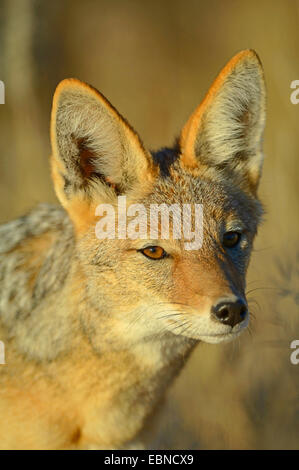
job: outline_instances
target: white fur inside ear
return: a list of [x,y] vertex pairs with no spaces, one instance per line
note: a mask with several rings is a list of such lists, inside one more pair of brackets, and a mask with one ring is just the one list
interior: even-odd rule
[[251,154],[256,152],[260,145],[265,120],[264,95],[260,74],[255,66],[244,66],[236,69],[232,74],[227,77],[224,84],[218,92],[211,106],[206,112],[204,119],[205,123],[206,136],[211,147],[211,157],[218,161],[226,160],[238,153],[243,152]]
[[73,192],[82,188],[88,192],[99,186],[103,189],[106,185],[125,193],[140,181],[141,175],[145,175],[148,164],[147,156],[137,135],[125,121],[102,95],[81,82],[70,80],[70,83],[62,84],[61,89],[58,88],[56,100],[53,109],[52,131],[54,160],[62,162],[62,166],[58,164],[60,175],[65,179],[65,190]]
[[262,147],[262,142],[265,120],[265,88],[262,70],[257,58],[248,57],[239,62],[224,78],[220,86],[214,91],[212,99],[208,102],[207,106],[202,108],[198,128],[195,135],[194,150],[196,159],[214,168],[230,168],[240,173],[241,177],[252,176],[252,180],[258,180],[263,160]]
[[57,144],[60,158],[62,159],[68,169],[73,170],[79,177],[79,169],[80,149],[78,143],[83,140],[85,146],[97,157],[93,159],[93,164],[96,172],[107,176],[112,174],[116,182],[120,181],[121,165],[116,165],[116,158],[122,156],[122,143],[124,140],[124,136],[120,129],[116,117],[112,116],[106,108],[100,105],[98,100],[85,92],[67,90],[62,93],[57,111],[56,125],[57,137]]

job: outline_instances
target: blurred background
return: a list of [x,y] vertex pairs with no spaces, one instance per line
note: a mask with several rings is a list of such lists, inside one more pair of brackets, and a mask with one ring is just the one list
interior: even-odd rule
[[111,101],[141,135],[146,146],[151,149],[172,144],[189,115],[201,100],[216,74],[235,53],[244,48],[254,48],[261,57],[265,71],[268,94],[268,113],[264,147],[266,157],[260,193],[266,209],[265,220],[257,238],[248,276],[248,296],[254,317],[249,330],[235,343],[224,345],[200,344],[169,392],[155,431],[155,439],[148,444],[156,448],[206,449],[256,449],[299,448],[299,365],[292,365],[290,343],[299,337],[299,249],[298,244],[299,172],[299,106],[291,103],[291,82],[299,78],[299,1],[293,0],[208,0],[61,0],[0,0],[0,79],[4,81],[6,89],[6,104],[0,107],[0,222],[5,222],[22,214],[40,202],[56,202],[49,174],[48,157],[50,153],[49,124],[52,96],[58,82],[67,77],[76,77],[95,86]]

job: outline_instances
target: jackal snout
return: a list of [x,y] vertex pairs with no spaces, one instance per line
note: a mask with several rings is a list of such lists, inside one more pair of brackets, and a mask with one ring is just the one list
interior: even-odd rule
[[222,323],[222,324],[231,326],[232,328],[236,325],[244,321],[248,315],[248,309],[247,304],[243,298],[239,297],[231,297],[227,298],[220,299],[213,305],[211,310],[212,318]]

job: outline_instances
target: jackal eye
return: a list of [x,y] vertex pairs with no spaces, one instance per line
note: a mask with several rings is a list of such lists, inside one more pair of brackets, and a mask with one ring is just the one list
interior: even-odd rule
[[163,248],[159,246],[150,246],[143,249],[139,250],[143,255],[151,259],[158,260],[159,260],[165,257],[167,254]]
[[239,242],[241,237],[241,233],[239,232],[233,231],[229,231],[223,234],[223,246],[227,247],[228,248],[232,248],[236,246]]

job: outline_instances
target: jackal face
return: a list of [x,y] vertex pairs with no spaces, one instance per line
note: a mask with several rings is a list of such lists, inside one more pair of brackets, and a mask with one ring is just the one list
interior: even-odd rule
[[[137,134],[103,96],[93,88],[75,79],[64,80],[57,88],[53,104],[51,134],[52,142],[52,172],[57,195],[73,223],[76,236],[76,261],[80,267],[84,297],[92,308],[87,321],[93,331],[100,331],[104,317],[114,329],[114,334],[126,335],[132,342],[158,335],[176,335],[214,343],[235,338],[248,323],[249,315],[245,294],[245,277],[254,238],[262,211],[256,194],[262,167],[262,138],[265,115],[265,93],[262,67],[256,54],[249,50],[238,54],[227,64],[213,84],[205,98],[186,123],[174,148],[151,154],[143,146]],[[150,230],[129,238],[125,230],[119,238],[120,196],[128,211],[132,204],[140,204],[149,224],[151,207],[156,204],[175,207],[178,213],[170,212],[171,226],[167,237],[161,236],[161,217],[158,235],[153,238]],[[186,236],[178,237],[174,235],[174,221],[185,205],[190,205],[192,214],[196,204],[201,205],[203,224],[199,227],[192,220],[195,237],[201,229],[202,241],[200,248],[186,249]],[[100,220],[98,206],[106,207],[107,238],[97,238],[97,225]],[[114,208],[109,215],[107,207]]]

